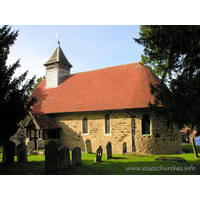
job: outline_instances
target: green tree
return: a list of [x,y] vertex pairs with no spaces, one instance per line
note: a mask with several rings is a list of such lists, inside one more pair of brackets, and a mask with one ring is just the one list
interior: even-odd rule
[[154,110],[157,115],[165,118],[168,125],[175,124],[181,129],[185,125],[189,126],[192,128],[196,127],[200,129],[200,26],[183,26],[143,25],[145,26],[140,26],[139,39],[133,38],[137,43],[144,46],[144,53],[142,56],[142,64],[144,65],[148,64],[152,71],[160,77],[160,85],[151,85],[151,92],[155,97],[155,102],[150,102],[150,105]]
[[28,102],[29,95],[34,83],[35,76],[29,80],[25,80],[28,72],[28,70],[17,78],[12,78],[16,70],[16,69],[20,67],[20,62],[18,59],[13,65],[7,66],[5,61],[7,60],[10,48],[14,43],[18,35],[18,31],[11,31],[11,27],[3,26],[0,30],[0,139],[4,146],[3,151],[3,164],[12,163],[14,160],[14,153],[11,144],[9,141],[10,137],[16,132],[18,128],[17,124],[26,116],[27,112],[30,108],[36,101],[34,97]]
[[39,84],[44,78],[45,80],[45,76],[43,74],[43,77],[39,77],[36,81],[33,86],[33,90],[35,90]]

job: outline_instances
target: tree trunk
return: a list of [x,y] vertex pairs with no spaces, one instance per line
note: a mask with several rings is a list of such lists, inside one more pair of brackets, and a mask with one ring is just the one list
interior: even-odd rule
[[195,157],[196,158],[198,158],[198,156],[195,143],[194,138],[193,136],[192,139],[192,144]]
[[10,141],[8,143],[4,144],[3,149],[3,159],[2,164],[9,164],[14,162],[15,148],[15,143]]

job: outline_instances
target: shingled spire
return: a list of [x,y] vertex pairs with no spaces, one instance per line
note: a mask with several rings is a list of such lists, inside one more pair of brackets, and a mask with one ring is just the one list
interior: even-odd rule
[[45,67],[46,65],[46,81],[45,88],[53,88],[59,86],[62,82],[65,77],[70,74],[70,70],[72,66],[67,59],[64,54],[60,46],[60,42],[58,40],[58,44],[57,47],[50,58],[44,65]]

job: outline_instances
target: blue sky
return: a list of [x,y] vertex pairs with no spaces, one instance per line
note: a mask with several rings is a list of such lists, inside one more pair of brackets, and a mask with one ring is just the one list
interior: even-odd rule
[[16,71],[15,75],[18,76],[27,70],[29,70],[28,79],[35,75],[38,77],[45,75],[45,68],[43,65],[51,56],[57,45],[58,38],[56,38],[56,33],[61,33],[60,40],[60,45],[66,57],[73,66],[71,70],[72,74],[80,72],[93,70],[112,66],[141,61],[141,55],[143,52],[143,47],[132,40],[134,37],[139,38],[139,25],[13,25],[11,30],[19,30],[19,35],[15,43],[11,48],[9,57],[7,61],[8,65],[13,63],[18,59],[20,59],[21,67]]
[[[79,0],[67,1],[42,1],[37,0],[29,2],[24,0],[1,1],[0,24],[6,24],[13,25],[12,30],[19,30],[19,35],[9,55],[8,64],[14,63],[17,59],[21,58],[21,68],[16,71],[17,76],[29,69],[28,77],[30,78],[35,75],[39,77],[45,74],[45,68],[43,65],[51,56],[57,45],[56,33],[61,33],[60,42],[61,40],[61,47],[70,63],[73,64],[72,73],[74,73],[91,70],[128,63],[140,61],[143,47],[134,42],[133,38],[138,37],[139,27],[133,24],[199,24],[199,6],[197,6],[197,1],[192,0],[189,2],[185,1],[160,1],[156,0],[148,1],[137,1],[127,0],[121,1],[107,0],[95,1],[87,0],[83,1]],[[117,189],[131,191],[133,187],[147,199],[152,189],[150,185],[155,186],[152,183],[152,177],[134,177],[134,182],[130,184],[123,184],[126,188],[118,184],[119,177],[112,177],[109,187],[104,188],[104,192]],[[55,185],[55,190],[64,191],[67,187],[77,194],[77,188],[68,187],[79,181],[85,182],[85,177],[78,176],[68,177],[68,184],[58,184],[58,189]],[[159,195],[165,190],[168,182],[166,176],[164,182],[162,176],[156,177],[154,182],[162,182],[157,189]],[[18,177],[10,176],[5,179],[12,184],[13,195],[19,191],[13,178],[18,182]],[[44,189],[51,187],[52,179],[47,177],[43,182]],[[116,193],[117,197],[126,198],[130,197],[129,191],[125,193]],[[124,177],[120,175],[120,181],[126,183],[131,180],[129,176]],[[176,180],[176,189],[182,189],[182,184],[183,180],[179,178],[180,182]],[[87,188],[82,185],[79,189],[80,199]],[[3,189],[5,194],[10,193],[10,188],[5,183]],[[88,183],[96,181],[96,177],[87,177]],[[143,191],[144,187],[140,187],[144,180],[147,186],[145,194]],[[50,193],[51,197],[63,197],[63,192],[55,195]],[[23,189],[28,191],[30,184],[23,185]],[[38,177],[32,177],[32,181],[38,182]],[[90,185],[90,189],[96,189],[96,184]],[[20,176],[23,182],[28,178]],[[102,181],[108,181],[103,176]],[[55,26],[51,24],[64,24]],[[38,194],[43,194],[43,189]],[[68,26],[74,24],[78,26]],[[57,182],[62,181],[58,178]],[[167,176],[170,180],[173,178]],[[96,24],[101,26],[93,26]],[[109,26],[113,24],[117,26]],[[90,24],[91,26],[84,25]],[[81,26],[77,25],[84,24]]]

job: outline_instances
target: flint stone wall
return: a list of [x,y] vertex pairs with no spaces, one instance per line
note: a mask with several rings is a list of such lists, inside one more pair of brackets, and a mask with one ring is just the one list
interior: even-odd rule
[[[148,154],[176,154],[182,152],[182,148],[181,135],[179,132],[178,128],[174,126],[172,129],[167,129],[164,123],[162,118],[158,118],[148,109],[135,109],[128,111],[136,118],[132,119],[130,115],[122,110],[120,111],[113,111],[85,112],[61,114],[55,114],[54,117],[59,124],[63,128],[60,131],[60,137],[59,146],[65,146],[70,149],[77,147],[81,147],[81,151],[85,151],[85,142],[88,138],[91,141],[92,153],[96,153],[95,150],[100,146],[102,146],[103,152],[106,152],[106,145],[109,140],[112,144],[112,154],[122,154],[122,146],[125,141],[127,145],[127,152],[134,152]],[[145,114],[150,116],[151,132],[149,135],[142,135],[142,118]],[[110,133],[108,134],[105,133],[105,116],[108,114],[110,117]],[[85,116],[88,120],[88,133],[84,134],[82,131],[82,121]]]

